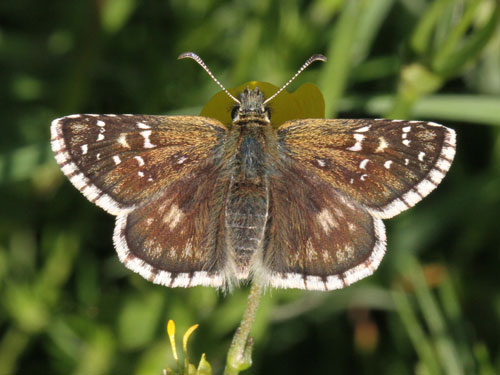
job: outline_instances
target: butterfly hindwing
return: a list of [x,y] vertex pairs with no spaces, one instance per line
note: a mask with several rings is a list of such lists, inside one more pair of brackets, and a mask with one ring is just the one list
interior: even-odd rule
[[71,115],[53,121],[51,126],[52,146],[56,160],[64,173],[77,188],[91,201],[112,214],[116,215],[130,210],[157,195],[169,184],[196,171],[208,158],[216,158],[226,133],[226,128],[217,120],[196,116],[154,116],[132,115]]
[[266,270],[262,275],[267,283],[275,287],[320,290],[329,290],[341,288],[371,274],[378,266],[385,252],[385,228],[381,219],[373,217],[363,206],[334,189],[331,185],[315,177],[292,162],[270,179],[270,192],[271,218],[267,234],[267,243],[262,258],[262,267]]
[[433,190],[440,182],[451,165],[455,152],[455,133],[452,129],[430,122],[417,121],[379,120],[306,119],[287,122],[278,129],[278,136],[284,151],[297,163],[348,196],[360,203],[370,212],[381,218],[390,218],[414,205]]
[[226,286],[231,277],[230,268],[232,261],[230,253],[221,251],[225,227],[218,225],[223,219],[222,207],[224,191],[228,183],[216,165],[207,165],[195,178],[187,177],[173,182],[158,199],[152,201],[127,214],[118,215],[114,235],[114,242],[121,261],[129,268],[155,283],[172,287],[183,286],[208,285],[217,287]]

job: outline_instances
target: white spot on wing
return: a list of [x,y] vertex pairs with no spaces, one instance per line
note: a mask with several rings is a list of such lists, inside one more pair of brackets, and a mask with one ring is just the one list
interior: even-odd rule
[[55,154],[55,158],[58,164],[60,165],[64,164],[68,159],[69,161],[69,155],[68,155],[64,152],[59,153]]
[[97,139],[97,141],[100,141],[104,139],[105,138],[103,134],[101,133],[99,133]]
[[375,151],[376,153],[384,151],[388,146],[388,144],[384,137],[379,137],[379,144],[376,150]]
[[391,165],[393,162],[392,160],[388,160],[384,163],[384,167],[387,169],[390,169]]
[[443,156],[449,159],[453,159],[455,154],[455,148],[453,147],[444,147],[442,151],[442,156]]
[[323,251],[321,255],[322,255],[322,257],[323,261],[328,263],[332,261],[332,258],[329,252],[325,250],[326,251]]
[[65,175],[70,175],[76,171],[77,171],[75,164],[71,163],[69,163],[61,168],[61,169]]
[[141,135],[144,139],[144,143],[143,147],[146,148],[154,148],[155,146],[156,145],[152,144],[149,138],[152,132],[151,130],[147,130],[140,133]]
[[83,144],[81,147],[82,155],[83,155],[87,154],[88,150],[88,146],[87,144]]
[[306,244],[306,248],[305,250],[306,256],[309,261],[313,260],[313,259],[316,254],[315,250],[312,245],[312,241],[309,239]]
[[177,161],[177,164],[181,164],[185,162],[187,159],[185,156],[181,156]]
[[441,127],[443,126],[439,124],[434,122],[428,122],[427,124],[431,126],[440,127]]
[[339,218],[343,218],[344,216],[344,214],[341,209],[337,208],[334,208],[335,213]]
[[422,198],[417,192],[412,189],[403,195],[404,201],[408,203],[411,207],[413,206],[421,200]]
[[165,224],[169,225],[169,230],[173,230],[180,221],[184,215],[184,213],[180,210],[178,206],[174,204],[174,205],[171,206],[169,213],[165,216],[163,220]]
[[98,120],[97,122],[97,126],[103,127],[105,126],[105,122],[101,120]]
[[137,127],[141,129],[151,129],[151,127],[146,124],[142,122],[137,122]]
[[402,128],[403,132],[407,133],[411,131],[411,126],[407,126]]
[[360,176],[360,180],[362,181],[366,181],[365,180],[368,175],[367,174],[363,174]]
[[451,166],[451,162],[447,160],[443,159],[439,159],[436,164],[436,166],[442,170],[443,170],[447,171],[450,167]]
[[138,176],[140,177],[144,177],[144,172],[140,171],[138,171]]
[[346,245],[344,249],[338,249],[341,250],[337,252],[337,258],[338,258],[340,262],[345,262],[349,261],[352,257],[354,252],[354,248],[350,245]]
[[366,125],[368,126],[365,126],[355,130],[355,132],[361,133],[362,132],[367,132],[371,127],[371,125]]
[[358,151],[362,150],[362,142],[365,137],[364,135],[360,134],[355,134],[353,135],[356,141],[356,143],[352,146],[347,149],[353,151]]
[[425,153],[426,152],[419,152],[418,157],[418,158],[420,161],[424,161]]
[[404,164],[407,165],[409,165],[409,159],[407,158],[405,158]]
[[134,160],[135,158],[138,162],[138,165],[141,166],[143,166],[145,164],[144,159],[140,156],[134,156]]
[[317,215],[317,219],[325,232],[325,234],[329,232],[331,228],[336,228],[337,224],[334,218],[331,213],[328,209],[324,209]]
[[126,148],[130,149],[130,145],[128,143],[126,139],[126,133],[121,133],[117,140],[119,144]]
[[402,142],[405,146],[409,147],[410,145],[410,140],[406,139],[405,138]]
[[324,167],[325,165],[325,161],[322,159],[317,159],[317,162],[319,166]]
[[365,159],[359,164],[359,168],[362,169],[366,169],[366,167],[367,163],[371,160],[367,159]]
[[436,186],[433,182],[426,179],[427,180],[424,180],[416,186],[417,191],[419,192],[421,196],[425,196],[430,193],[430,192],[436,188]]
[[115,155],[114,157],[113,155],[113,160],[115,163],[115,165],[117,165],[121,163],[121,160],[119,156]]
[[51,145],[52,149],[54,152],[58,152],[65,148],[64,143],[62,140],[57,139],[53,139],[52,141],[51,139]]
[[433,169],[429,174],[428,178],[436,184],[438,184],[441,182],[445,175],[440,171],[436,169]]

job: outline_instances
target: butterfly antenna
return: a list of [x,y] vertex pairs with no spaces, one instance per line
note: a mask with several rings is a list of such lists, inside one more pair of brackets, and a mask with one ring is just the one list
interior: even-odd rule
[[180,55],[179,55],[178,59],[190,58],[196,61],[209,75],[216,83],[232,100],[241,105],[241,102],[232,95],[229,92],[215,77],[204,62],[203,61],[198,55],[192,52],[185,52]]
[[326,61],[327,59],[326,57],[320,54],[316,54],[316,55],[311,56],[301,67],[291,79],[274,94],[270,97],[264,101],[264,105],[276,97],[279,94],[292,82],[297,78],[297,76],[301,74],[309,65],[315,61]]

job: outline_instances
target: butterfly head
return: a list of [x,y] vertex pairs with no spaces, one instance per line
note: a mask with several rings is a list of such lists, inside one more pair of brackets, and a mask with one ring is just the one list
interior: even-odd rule
[[214,81],[236,104],[231,113],[232,120],[234,125],[244,125],[250,122],[257,124],[266,125],[270,124],[270,112],[269,107],[265,105],[272,100],[284,90],[298,75],[314,61],[326,61],[326,57],[319,54],[311,56],[302,66],[289,81],[270,97],[266,99],[257,87],[253,91],[247,87],[240,95],[240,99],[235,98],[215,77],[200,57],[196,54],[192,52],[184,52],[177,58],[181,59],[188,58],[195,60],[209,75]]
[[258,87],[252,90],[247,87],[240,95],[240,100],[234,107],[231,114],[232,120],[235,125],[246,123],[249,121],[266,124],[270,123],[270,111],[269,107],[265,105],[265,99]]

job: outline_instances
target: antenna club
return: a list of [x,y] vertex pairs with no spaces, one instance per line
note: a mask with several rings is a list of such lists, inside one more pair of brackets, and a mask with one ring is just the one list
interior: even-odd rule
[[181,59],[190,58],[196,60],[196,58],[199,58],[199,56],[193,52],[188,51],[179,55],[177,59],[179,60]]
[[312,61],[310,62],[317,61],[321,61],[325,62],[327,61],[327,57],[323,56],[325,55],[320,54],[316,54],[312,56],[311,56],[310,60]]

